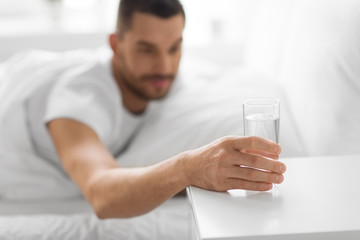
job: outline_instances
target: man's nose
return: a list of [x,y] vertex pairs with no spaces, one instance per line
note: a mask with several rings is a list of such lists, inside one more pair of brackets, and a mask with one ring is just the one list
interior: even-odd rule
[[171,58],[168,54],[162,53],[160,55],[159,53],[154,64],[154,70],[162,74],[170,74],[172,71],[172,63]]

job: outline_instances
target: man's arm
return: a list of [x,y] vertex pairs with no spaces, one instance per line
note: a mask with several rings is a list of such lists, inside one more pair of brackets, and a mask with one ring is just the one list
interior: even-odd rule
[[[285,165],[279,161],[267,159],[263,157],[277,158],[280,152],[279,146],[272,142],[256,137],[247,138],[233,137],[224,138],[198,149],[182,153],[167,160],[151,166],[136,168],[121,168],[107,149],[101,142],[93,130],[85,125],[76,121],[67,119],[57,119],[49,122],[48,127],[65,170],[79,187],[99,218],[107,218],[130,217],[143,214],[153,209],[188,186],[192,185],[211,190],[222,191],[235,188],[258,190],[268,190],[272,187],[271,183],[281,183],[283,179],[282,173],[285,172]],[[257,169],[264,169],[269,171],[261,171]]]

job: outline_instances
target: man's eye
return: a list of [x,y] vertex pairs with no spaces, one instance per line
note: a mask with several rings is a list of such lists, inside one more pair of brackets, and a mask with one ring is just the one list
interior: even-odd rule
[[171,54],[175,54],[179,49],[179,47],[173,47],[175,48],[171,48],[169,52]]

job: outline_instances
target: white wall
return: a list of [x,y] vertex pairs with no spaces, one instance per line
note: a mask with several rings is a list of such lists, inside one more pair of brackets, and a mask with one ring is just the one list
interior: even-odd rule
[[[27,48],[39,48],[53,50],[60,50],[85,47],[94,47],[106,43],[107,34],[113,30],[115,25],[118,4],[118,0],[0,0],[0,60],[5,58],[14,51]],[[223,64],[240,64],[243,60],[243,49],[251,24],[252,16],[259,0],[182,0],[187,16],[187,23],[184,35],[184,45],[188,52],[200,58]]]

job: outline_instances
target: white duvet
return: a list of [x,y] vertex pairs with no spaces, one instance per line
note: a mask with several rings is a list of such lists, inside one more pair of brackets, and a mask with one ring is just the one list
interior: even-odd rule
[[143,239],[152,240],[166,239],[171,240],[182,240],[190,238],[190,214],[189,205],[185,197],[176,197],[166,202],[161,206],[149,213],[141,216],[129,219],[120,219],[100,220],[92,213],[90,208],[84,200],[50,201],[27,202],[21,201],[13,202],[0,202],[0,239],[5,240],[48,240],[52,239],[71,240],[132,240],[139,240]]
[[[75,210],[68,214],[61,211],[49,214],[42,212],[28,213],[28,209],[33,207],[25,202],[41,202],[42,206],[72,198],[78,198],[81,194],[75,184],[45,160],[38,157],[34,153],[27,131],[22,104],[26,96],[45,80],[45,75],[62,69],[70,65],[78,64],[100,52],[98,50],[61,53],[34,51],[21,53],[6,62],[0,84],[0,219],[0,239],[188,239],[187,235],[189,231],[188,210],[186,201],[172,200],[149,214],[133,219],[99,221],[90,211],[79,213]],[[179,82],[169,97],[163,101],[154,103],[144,125],[127,150],[117,160],[121,166],[141,166],[159,162],[180,152],[198,147],[226,135],[243,135],[242,102],[246,97],[263,96],[278,96],[283,102],[281,116],[281,141],[284,151],[284,156],[302,155],[301,146],[297,137],[297,129],[293,126],[291,115],[286,106],[286,98],[281,89],[269,82],[263,77],[243,69],[221,67],[209,64],[200,63],[193,59],[185,57],[181,68]],[[20,201],[23,211],[13,212],[6,210],[6,204]],[[16,205],[9,208],[17,209]]]
[[[119,165],[131,167],[147,165],[161,161],[183,151],[198,147],[226,135],[243,135],[242,110],[242,100],[248,97],[261,96],[272,96],[279,97],[283,102],[281,112],[281,141],[284,151],[283,156],[292,156],[301,154],[301,146],[296,136],[297,129],[292,125],[292,119],[286,106],[286,97],[277,86],[252,72],[234,68],[226,68],[197,62],[193,59],[184,58],[179,81],[171,95],[165,100],[154,103],[144,125],[125,153],[117,157]],[[35,51],[20,53],[5,63],[0,93],[0,159],[1,163],[0,174],[0,197],[4,199],[47,199],[63,197],[75,197],[80,195],[78,188],[64,175],[45,160],[38,157],[34,153],[26,125],[23,109],[23,100],[46,79],[48,74],[53,74],[71,65],[76,65],[98,54],[104,54],[107,50],[100,49],[95,51],[77,51],[62,53]]]

